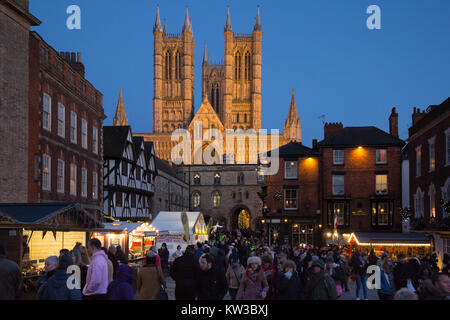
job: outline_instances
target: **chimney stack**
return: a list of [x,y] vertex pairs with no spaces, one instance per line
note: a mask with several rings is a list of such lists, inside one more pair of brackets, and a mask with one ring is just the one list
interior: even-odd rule
[[343,125],[341,122],[337,122],[335,123],[325,123],[324,128],[324,139],[334,134],[342,129],[343,129]]
[[414,107],[412,117],[412,124],[413,126],[418,122],[425,116],[425,112],[423,110],[421,113],[420,108],[418,108]]
[[318,150],[318,143],[317,139],[313,139],[312,142],[312,149],[314,150]]
[[393,136],[397,138],[399,138],[398,131],[398,112],[397,114],[395,106],[392,110],[391,114],[389,118],[389,133]]

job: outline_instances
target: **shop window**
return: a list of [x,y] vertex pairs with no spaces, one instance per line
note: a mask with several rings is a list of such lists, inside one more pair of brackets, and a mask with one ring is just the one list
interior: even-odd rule
[[392,219],[393,203],[390,201],[375,201],[373,202],[372,203],[372,226],[392,226]]
[[329,226],[334,226],[334,222],[336,216],[337,222],[338,226],[349,226],[349,206],[347,202],[341,201],[332,201],[328,203],[327,221]]

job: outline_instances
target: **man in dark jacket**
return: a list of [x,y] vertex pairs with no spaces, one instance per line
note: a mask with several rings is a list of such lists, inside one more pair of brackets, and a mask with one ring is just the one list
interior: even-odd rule
[[68,267],[73,264],[73,257],[69,254],[62,254],[59,259],[58,269],[53,276],[52,276],[43,284],[38,293],[37,299],[42,300],[82,300],[81,289],[77,288],[69,288],[67,284],[70,275],[66,272]]
[[333,279],[324,271],[325,265],[322,259],[317,259],[312,262],[312,276],[307,284],[306,291],[306,300],[337,300],[337,293],[335,283]]
[[176,283],[175,292],[175,296],[176,300],[194,300],[196,295],[196,285],[200,268],[199,263],[195,256],[195,250],[193,245],[189,245],[186,249],[184,255],[175,259],[172,266],[170,270],[170,276],[174,279]]
[[222,300],[228,290],[228,286],[226,277],[224,272],[219,268],[215,265],[213,256],[208,254],[204,254],[200,259],[200,268],[201,270],[197,282],[197,300]]
[[393,272],[394,276],[395,288],[398,290],[402,288],[407,287],[407,280],[412,277],[411,276],[410,271],[410,266],[407,262],[406,258],[404,254],[400,254],[396,257],[398,261],[394,268]]
[[161,247],[158,251],[158,255],[160,258],[161,263],[161,267],[163,271],[164,276],[167,277],[169,268],[169,258],[170,254],[167,248],[167,247],[166,243],[163,243]]
[[6,254],[4,246],[0,243],[0,300],[17,300],[21,297],[22,293],[23,287],[22,275],[19,267],[16,263],[6,258]]
[[302,295],[301,288],[301,283],[300,278],[296,270],[297,267],[294,261],[290,260],[284,261],[282,274],[276,278],[276,293],[275,295],[277,300],[300,300]]

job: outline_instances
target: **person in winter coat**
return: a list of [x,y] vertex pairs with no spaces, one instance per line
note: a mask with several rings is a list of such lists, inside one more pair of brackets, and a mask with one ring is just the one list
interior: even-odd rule
[[199,260],[201,256],[202,256],[204,252],[202,244],[199,242],[197,242],[196,246],[197,246],[195,254],[196,255],[196,259]]
[[197,278],[200,271],[199,261],[196,259],[194,245],[188,245],[182,257],[177,258],[174,262],[172,267],[170,270],[170,275],[175,281],[176,285],[175,290],[175,294],[176,300],[195,300]]
[[166,282],[161,268],[156,265],[156,254],[152,251],[148,251],[146,259],[146,264],[139,271],[137,277],[137,284],[138,300],[157,300],[160,288],[161,285],[166,286]]
[[346,291],[344,292],[349,292],[348,283],[348,278],[350,274],[350,269],[346,260],[345,256],[341,254],[339,257],[339,259],[338,263],[340,266],[344,274],[343,285],[343,289]]
[[44,272],[37,282],[36,285],[38,289],[38,293],[39,295],[39,290],[45,283],[50,277],[54,275],[58,268],[58,257],[56,256],[50,256],[45,259],[45,261]]
[[216,257],[215,258],[215,263],[217,268],[221,270],[225,275],[225,273],[227,269],[226,258],[225,253],[223,249],[219,249],[219,250]]
[[101,300],[105,300],[107,291],[108,284],[108,271],[107,256],[101,248],[101,242],[95,238],[91,238],[88,243],[88,250],[92,258],[87,273],[86,279],[86,283],[83,289],[83,294],[86,299]]
[[223,270],[215,265],[214,261],[214,257],[210,254],[204,254],[199,261],[200,266],[200,270],[197,281],[197,293],[196,295],[198,300],[222,300],[228,290],[227,280],[225,276],[225,272],[222,272]]
[[163,243],[161,247],[158,251],[158,255],[161,261],[161,265],[163,272],[164,275],[167,276],[169,272],[169,260],[170,252],[168,251],[166,243]]
[[181,249],[181,247],[179,244],[177,247],[177,250],[173,253],[171,257],[172,262],[173,264],[173,261],[179,257],[180,257],[184,254],[183,253]]
[[425,284],[426,289],[420,292],[421,298],[425,300],[450,300],[450,277],[447,272],[446,274],[442,273],[437,273],[433,275],[432,280],[425,280],[426,286]]
[[21,271],[18,265],[14,262],[6,258],[6,251],[4,246],[0,243],[0,300],[17,300],[21,297],[23,289],[23,280]]
[[306,296],[305,294],[307,300],[337,300],[337,293],[334,281],[328,274],[324,272],[325,265],[322,259],[317,259],[312,261],[312,265],[311,270],[312,274],[311,278],[308,282],[306,288]]
[[235,254],[230,257],[230,265],[229,265],[225,275],[227,279],[228,286],[228,290],[231,298],[231,300],[236,300],[236,296],[242,279],[243,274],[245,273],[245,269],[240,262],[237,254]]
[[333,256],[329,256],[328,255],[327,260],[325,267],[325,272],[330,275],[333,279],[334,280],[338,296],[338,297],[342,296],[343,292],[343,284],[345,280],[346,277],[343,270],[342,269],[339,264],[335,263]]
[[277,300],[299,300],[301,297],[301,284],[300,279],[296,270],[297,267],[294,261],[288,260],[283,263],[282,277],[278,277],[276,286],[277,290],[275,295]]
[[378,257],[376,255],[373,248],[372,250],[371,248],[371,250],[368,257],[368,263],[369,267],[371,265],[377,265],[378,261]]
[[119,264],[116,258],[115,257],[117,251],[115,246],[113,245],[111,245],[108,249],[107,255],[109,260],[111,261],[113,268],[113,278],[114,280],[116,276],[118,271]]
[[120,245],[119,244],[116,248],[116,256],[115,254],[116,261],[120,262],[121,263],[126,264],[128,263],[128,259],[125,254]]
[[356,276],[356,285],[357,283],[356,292],[356,300],[360,300],[359,294],[362,285],[363,291],[364,300],[368,300],[367,285],[367,269],[368,265],[367,258],[367,253],[360,253],[359,250],[356,250],[351,259],[350,264],[352,269],[352,273]]
[[393,271],[393,262],[391,258],[386,257],[383,261],[381,265],[380,272],[380,284],[381,288],[377,290],[378,294],[380,300],[393,300],[394,295],[396,291],[395,289],[395,285]]
[[129,266],[125,264],[121,264],[118,269],[118,272],[115,280],[114,280],[109,284],[107,294],[107,300],[134,300],[135,296],[133,287],[134,283],[133,271]]
[[247,264],[247,269],[243,276],[236,298],[236,300],[263,300],[266,298],[269,287],[267,281],[261,268],[262,261],[259,257],[255,256],[248,258]]
[[40,300],[82,300],[81,290],[78,288],[68,288],[67,282],[70,276],[67,272],[68,267],[73,264],[73,259],[71,254],[64,254],[60,256],[59,261],[57,268],[54,273],[41,287],[38,292],[37,299]]
[[275,292],[274,290],[275,286],[274,281],[276,272],[275,268],[273,264],[273,259],[271,255],[269,254],[265,254],[261,257],[262,263],[261,268],[264,273],[266,279],[268,283],[269,289],[269,290],[265,299],[266,300],[273,300],[275,297]]
[[407,262],[406,258],[404,254],[399,254],[397,257],[397,263],[393,269],[395,284],[396,289],[398,290],[402,288],[407,287],[408,279],[411,279],[411,270],[410,272],[411,267]]

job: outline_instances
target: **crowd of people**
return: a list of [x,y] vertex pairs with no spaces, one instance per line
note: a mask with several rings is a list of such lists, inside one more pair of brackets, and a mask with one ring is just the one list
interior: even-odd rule
[[[233,300],[335,300],[350,291],[349,281],[356,281],[355,300],[368,299],[367,270],[370,265],[379,266],[380,279],[377,291],[380,300],[450,300],[449,258],[445,256],[442,271],[437,267],[436,256],[427,255],[422,259],[398,254],[395,262],[387,251],[379,258],[373,250],[368,254],[356,248],[350,256],[339,246],[317,247],[311,245],[291,247],[287,244],[268,246],[257,233],[236,231],[215,233],[207,242],[187,246],[183,252],[181,246],[171,253],[164,242],[159,250],[152,246],[146,254],[144,264],[136,270],[129,266],[126,255],[120,246],[103,247],[98,239],[89,239],[86,249],[78,242],[72,250],[62,249],[59,256],[51,256],[46,259],[44,273],[36,283],[37,291],[36,300],[160,300],[169,298],[165,291],[167,278],[171,277],[175,282],[175,300],[222,300],[228,295]],[[0,244],[0,299],[19,299],[22,291],[22,277],[18,265],[5,258],[5,248]],[[78,287],[72,288],[67,285],[71,273],[66,270],[73,265],[79,266],[80,282]]]

